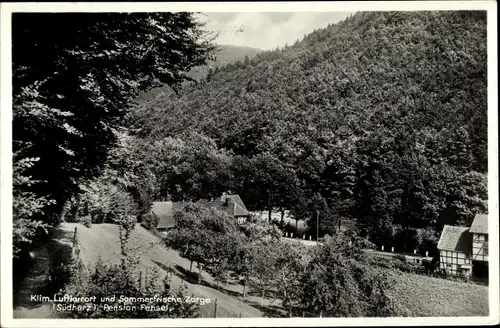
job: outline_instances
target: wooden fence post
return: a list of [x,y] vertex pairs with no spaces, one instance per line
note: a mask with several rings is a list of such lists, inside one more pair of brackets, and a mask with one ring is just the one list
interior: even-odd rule
[[217,316],[217,298],[215,299],[214,310],[214,318],[218,317]]

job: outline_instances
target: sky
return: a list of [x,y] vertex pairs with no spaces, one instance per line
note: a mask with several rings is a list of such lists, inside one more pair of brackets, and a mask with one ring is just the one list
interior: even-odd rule
[[289,46],[294,43],[297,39],[301,40],[305,35],[311,33],[314,29],[324,28],[331,23],[336,23],[346,18],[354,12],[326,12],[321,12],[214,12],[207,12],[200,14],[199,20],[206,23],[206,29],[219,33],[216,43],[224,45],[229,45],[244,46],[266,50],[274,49],[278,47],[283,47],[287,42]]

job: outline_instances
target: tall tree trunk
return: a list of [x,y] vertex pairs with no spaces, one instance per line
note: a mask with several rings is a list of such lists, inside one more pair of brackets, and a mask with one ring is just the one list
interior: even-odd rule
[[403,253],[406,253],[407,244],[408,236],[408,227],[406,227],[408,226],[404,227],[404,238],[403,249]]
[[268,212],[268,218],[267,223],[268,225],[271,221],[272,208],[270,206]]
[[281,217],[280,228],[283,229],[284,225],[284,215],[285,213],[283,208],[281,208]]
[[190,272],[192,272],[193,260],[191,260],[190,263]]

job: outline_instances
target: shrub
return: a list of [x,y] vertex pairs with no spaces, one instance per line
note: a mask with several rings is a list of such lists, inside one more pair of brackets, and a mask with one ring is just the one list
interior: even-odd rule
[[90,216],[88,214],[87,216],[80,218],[79,221],[80,222],[85,226],[88,228],[91,228],[92,226],[92,220]]
[[159,221],[158,217],[154,215],[151,213],[146,213],[141,215],[141,225],[145,227],[146,229],[151,230],[157,227],[158,225],[158,221]]
[[[62,295],[67,294],[76,297],[96,297],[89,304],[96,307],[75,308],[70,311],[60,312],[63,317],[74,318],[188,318],[198,317],[199,307],[197,303],[175,302],[171,303],[159,301],[151,302],[140,298],[150,298],[156,296],[158,300],[171,297],[185,299],[186,293],[186,287],[183,283],[179,289],[174,290],[170,289],[170,281],[167,275],[163,280],[158,269],[154,267],[146,268],[139,275],[137,263],[133,257],[123,258],[121,264],[105,264],[99,259],[95,265],[89,269],[89,274],[81,270],[74,271],[70,281],[58,294]],[[159,311],[149,311],[146,306],[157,306],[168,305],[168,309]],[[106,311],[105,306],[114,307],[115,311]],[[128,297],[127,301],[120,297]]]
[[72,250],[70,247],[61,248],[59,247],[55,249],[53,245],[49,245],[49,249],[48,250],[51,255],[50,257],[49,276],[49,282],[47,288],[50,293],[53,293],[58,291],[62,288],[68,283],[69,283],[73,275],[80,269],[78,263],[74,259],[71,254]]

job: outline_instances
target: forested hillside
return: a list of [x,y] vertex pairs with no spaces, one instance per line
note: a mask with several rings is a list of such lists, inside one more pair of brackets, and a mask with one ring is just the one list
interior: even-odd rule
[[[291,46],[255,53],[252,49],[228,47],[218,53],[214,37],[192,13],[17,13],[13,15],[13,287],[20,305],[31,295],[107,295],[188,297],[185,280],[199,296],[214,299],[213,316],[387,317],[460,314],[487,315],[487,288],[421,276],[425,273],[447,278],[448,273],[437,272],[436,262],[406,263],[401,255],[382,257],[368,249],[383,246],[397,253],[414,251],[434,257],[442,225],[470,225],[475,213],[487,213],[487,91],[486,12],[362,12],[310,34]],[[199,303],[174,302],[164,310],[150,311],[142,307],[102,312],[104,303],[90,311],[79,307],[63,315],[75,318],[191,318],[200,315]],[[223,192],[237,193],[250,211],[282,212],[281,225],[269,224],[252,215],[229,214],[222,208],[188,203],[220,196]],[[157,221],[171,213],[155,213],[154,201],[182,201],[182,209],[172,214],[175,225],[163,232]],[[307,223],[308,248],[293,227],[284,225],[284,212]],[[283,238],[283,232],[295,232],[294,239]],[[169,91],[157,98],[158,87]]]
[[190,72],[190,76],[197,80],[204,79],[209,72],[209,70],[215,70],[220,67],[224,66],[228,64],[239,62],[244,62],[246,57],[250,60],[263,50],[249,47],[236,46],[230,45],[218,45],[216,50],[214,54],[215,59],[208,62],[207,65],[195,67]]
[[[214,52],[214,56],[213,60],[209,60],[205,65],[193,67],[188,73],[188,76],[196,81],[199,81],[205,79],[207,75],[210,75],[217,71],[221,67],[231,63],[241,62],[245,62],[245,60],[249,60],[262,51],[261,49],[246,47],[227,45],[218,45]],[[143,101],[152,100],[163,93],[170,94],[172,91],[169,86],[164,85],[149,91],[141,93],[138,98],[139,101]]]
[[[355,219],[361,232],[374,242],[421,249],[433,248],[443,224],[470,224],[475,213],[486,211],[487,189],[487,115],[486,12],[453,12],[366,12],[358,13],[339,23],[307,35],[303,40],[285,48],[260,53],[251,59],[221,67],[200,83],[187,86],[177,95],[170,95],[136,107],[128,119],[138,142],[155,153],[158,187],[155,197],[196,198],[217,195],[228,187],[240,194],[249,208],[256,210],[289,209],[298,218],[314,218],[318,209],[322,232],[332,231],[339,219]],[[315,219],[309,223],[315,229]]]

